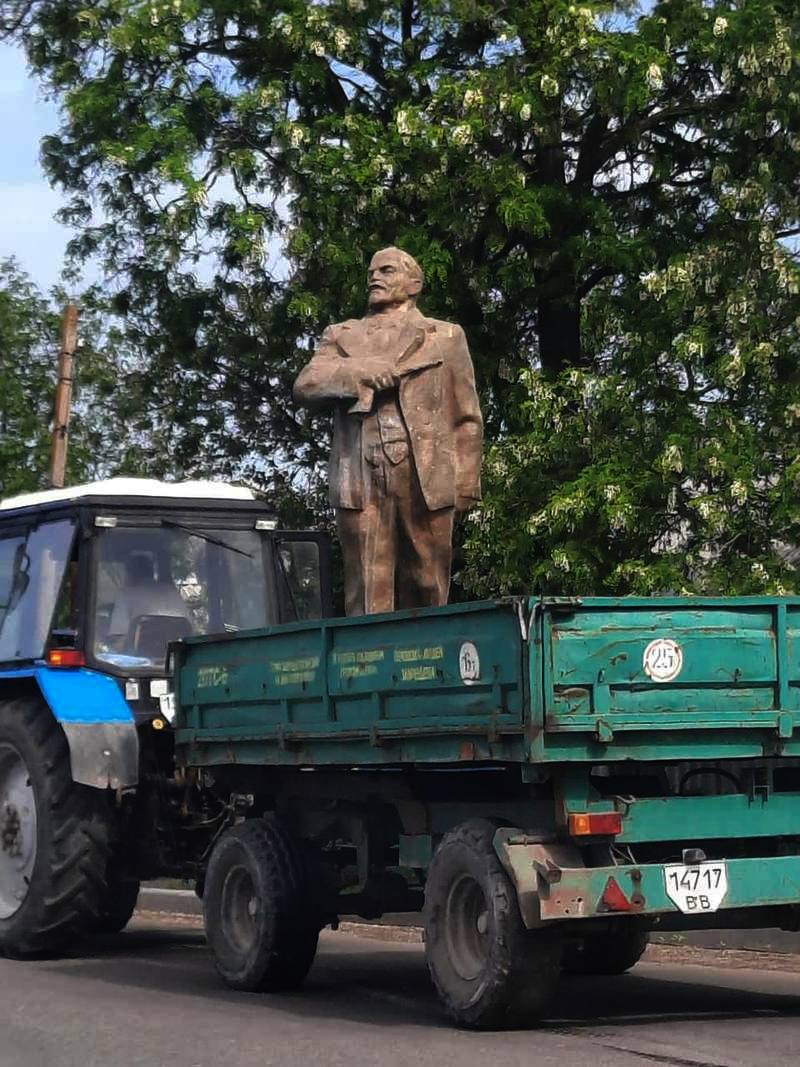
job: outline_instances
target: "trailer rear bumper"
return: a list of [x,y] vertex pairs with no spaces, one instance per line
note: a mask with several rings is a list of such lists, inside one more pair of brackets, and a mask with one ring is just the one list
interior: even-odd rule
[[800,856],[735,859],[691,865],[668,864],[620,865],[592,868],[583,867],[578,850],[572,846],[539,842],[515,830],[499,829],[495,837],[495,850],[516,887],[522,918],[529,929],[554,921],[595,919],[622,915],[684,918],[688,928],[701,918],[705,925],[713,925],[713,915],[720,915],[719,927],[726,926],[725,912],[759,908],[800,906]]

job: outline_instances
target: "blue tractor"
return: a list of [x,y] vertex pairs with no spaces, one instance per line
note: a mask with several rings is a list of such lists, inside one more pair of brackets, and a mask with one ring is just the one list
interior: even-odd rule
[[165,876],[201,880],[206,856],[231,814],[199,780],[174,766],[167,658],[170,643],[192,634],[233,632],[330,614],[329,545],[325,534],[280,531],[274,514],[247,489],[207,482],[169,484],[139,479],[116,479],[78,487],[31,494],[0,502],[0,953],[21,956],[61,950],[88,932],[122,930],[133,912],[141,879]]

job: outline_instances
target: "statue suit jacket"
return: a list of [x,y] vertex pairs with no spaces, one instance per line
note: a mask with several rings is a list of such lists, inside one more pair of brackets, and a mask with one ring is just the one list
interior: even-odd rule
[[[479,500],[482,435],[482,420],[472,364],[463,330],[457,325],[424,317],[416,308],[406,313],[398,337],[398,354],[393,372],[400,378],[399,403],[409,433],[411,448],[424,499],[430,511],[453,506],[457,497]],[[372,367],[365,320],[351,320],[326,328],[316,353],[294,383],[294,399],[308,406],[325,405],[335,408],[329,480],[331,504],[336,508],[361,509],[364,505],[364,461],[361,432],[363,415],[371,409],[373,393],[360,384],[360,377]]]

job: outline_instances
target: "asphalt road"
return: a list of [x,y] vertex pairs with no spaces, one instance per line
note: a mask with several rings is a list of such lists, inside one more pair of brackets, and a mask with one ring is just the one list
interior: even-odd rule
[[726,967],[645,962],[620,979],[564,979],[557,1017],[535,1031],[486,1034],[455,1031],[443,1021],[427,979],[421,945],[385,943],[341,932],[324,934],[319,956],[303,994],[270,997],[233,993],[220,986],[197,926],[171,927],[157,917],[95,947],[90,957],[19,963],[0,959],[0,1067],[217,1067],[347,1065],[463,1067],[524,1064],[528,1067],[625,1067],[647,1063],[686,1067],[795,1066],[800,1050],[800,973]]

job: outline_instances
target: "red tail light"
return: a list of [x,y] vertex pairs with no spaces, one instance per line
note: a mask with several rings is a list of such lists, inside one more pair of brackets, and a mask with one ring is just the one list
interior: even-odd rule
[[49,666],[55,667],[72,668],[85,666],[86,662],[84,653],[80,650],[55,648],[50,650],[47,654],[47,662]]
[[604,812],[602,813],[574,813],[569,815],[568,826],[570,836],[615,836],[621,833],[623,828],[623,822],[622,815],[617,812]]

